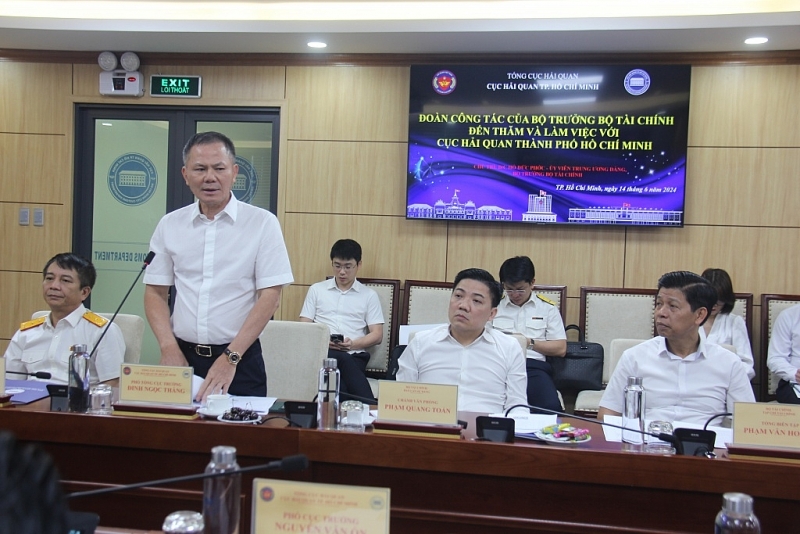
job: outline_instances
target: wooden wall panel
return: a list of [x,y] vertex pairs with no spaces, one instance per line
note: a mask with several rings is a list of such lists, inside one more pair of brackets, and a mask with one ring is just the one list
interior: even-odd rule
[[286,94],[291,103],[287,134],[289,139],[328,140],[395,141],[407,142],[408,102],[410,68],[406,67],[288,67]]
[[451,223],[449,231],[447,267],[447,280],[452,280],[460,270],[470,267],[484,268],[498,278],[500,265],[507,258],[520,255],[528,255],[536,266],[536,282],[545,285],[567,285],[568,295],[579,296],[581,285],[622,287],[623,281],[625,230],[616,228],[559,228],[523,225],[484,225],[472,223],[461,224]]
[[628,231],[628,244],[625,257],[625,287],[656,287],[658,278],[664,273],[675,270],[688,270],[698,273],[709,267],[725,269],[732,278],[734,290],[738,292],[752,292],[756,301],[762,293],[784,292],[790,294],[800,293],[800,263],[796,262],[800,247],[800,229],[792,228],[723,227],[711,226],[689,226],[682,229],[650,230],[632,229]]
[[[68,251],[71,243],[71,209],[62,205],[0,203],[0,218],[3,230],[3,237],[0,241],[0,270],[11,270],[39,272],[46,261],[57,253]],[[18,223],[19,207],[30,207],[30,225],[21,227]],[[33,208],[44,208],[44,227],[33,226]]]
[[[0,301],[4,304],[0,309],[0,339],[10,339],[17,330],[21,322],[30,319],[32,313],[47,308],[42,296],[42,272],[14,272],[0,271]],[[41,267],[45,264],[43,260]]]
[[407,221],[403,218],[382,216],[307,214],[287,213],[283,225],[284,234],[292,264],[295,282],[299,284],[311,284],[321,280],[330,274],[330,248],[337,239],[352,238],[361,244],[363,250],[362,267],[358,275],[371,278],[441,280],[445,273],[445,262],[447,246],[445,225],[419,221]]
[[388,215],[405,216],[405,198],[407,143],[386,143],[306,141],[289,141],[288,148],[286,191],[286,211],[325,213]]
[[62,135],[32,135],[13,133],[0,133],[0,176],[4,177],[0,200],[7,202],[31,202],[61,204],[71,204],[72,182],[72,169],[65,163],[71,161],[68,138]]
[[[71,65],[65,64],[60,65],[37,63],[0,62],[0,131],[36,134],[55,134],[64,135],[71,131],[72,110],[69,101],[71,86]],[[52,161],[54,167],[63,162]]]
[[800,148],[690,148],[688,154],[686,224],[766,226],[800,226],[800,196],[797,192],[796,178],[800,167]]
[[308,285],[291,285],[283,289],[281,308],[282,314],[280,319],[288,321],[297,321],[306,295],[309,287]]
[[770,66],[733,66],[693,67],[692,72],[692,83],[690,103],[689,145],[694,146],[781,147],[800,147],[800,65],[774,65]]
[[[284,98],[285,78],[285,67],[279,66],[266,67],[206,66],[185,66],[145,65],[140,69],[144,77],[145,93],[144,97],[102,97],[99,93],[99,75],[101,71],[97,65],[75,65],[74,78],[74,96],[81,97],[102,98],[110,103],[117,104],[133,103],[140,104],[175,105],[230,105],[238,101],[257,101],[280,100]],[[151,97],[149,87],[151,74],[182,75],[197,75],[202,77],[201,99]]]

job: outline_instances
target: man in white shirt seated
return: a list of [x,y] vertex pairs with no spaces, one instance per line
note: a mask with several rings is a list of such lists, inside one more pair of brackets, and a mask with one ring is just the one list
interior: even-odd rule
[[704,424],[715,415],[733,411],[733,402],[756,402],[744,367],[737,355],[717,345],[701,339],[698,329],[705,321],[717,300],[716,292],[707,280],[694,273],[681,270],[664,274],[659,281],[655,310],[655,320],[658,336],[624,352],[611,378],[600,403],[598,418],[602,420],[605,415],[621,415],[624,401],[624,391],[628,377],[642,377],[646,398],[646,420],[680,421]]
[[[357,281],[356,276],[362,264],[362,250],[360,245],[352,239],[342,239],[333,244],[330,254],[333,275],[331,279],[314,284],[309,289],[300,314],[300,322],[315,322],[327,325],[332,336],[327,357],[336,359],[341,377],[340,393],[343,401],[353,397],[357,400],[372,399],[373,394],[365,373],[371,355],[365,350],[382,342],[384,318],[379,298],[376,292]],[[342,339],[332,339],[335,334],[341,335]]]
[[525,256],[519,256],[505,260],[500,269],[500,278],[505,294],[498,307],[498,312],[492,323],[495,328],[504,332],[522,334],[528,339],[526,352],[527,400],[529,404],[549,410],[560,411],[562,407],[554,381],[552,367],[546,360],[546,356],[564,357],[567,349],[566,335],[561,315],[554,302],[534,293],[535,269],[531,259]]
[[502,290],[490,273],[482,269],[470,268],[462,271],[456,276],[449,306],[449,324],[418,333],[399,359],[398,381],[458,385],[458,410],[487,413],[498,413],[518,404],[526,404],[526,385],[525,356],[517,340],[486,325],[495,317]]
[[[91,262],[73,253],[61,253],[50,259],[43,269],[43,297],[50,309],[49,313],[39,318],[23,322],[13,337],[5,353],[6,370],[26,373],[49,372],[52,378],[48,381],[67,383],[70,347],[76,344],[87,344],[88,352],[92,352],[109,320],[84,308],[83,301],[89,296],[96,280],[96,270]],[[93,356],[90,368],[90,379],[92,383],[108,381],[119,377],[120,367],[124,359],[125,345],[122,333],[118,326],[112,323]],[[9,378],[22,378],[21,376],[9,373]]]
[[777,400],[781,403],[800,404],[800,399],[798,395],[800,379],[800,305],[795,305],[781,312],[773,326],[769,345],[767,363],[770,372],[777,374],[780,380],[776,393]]

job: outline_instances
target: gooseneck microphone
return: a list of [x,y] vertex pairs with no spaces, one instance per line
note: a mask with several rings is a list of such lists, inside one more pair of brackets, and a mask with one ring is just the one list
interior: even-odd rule
[[505,413],[506,418],[512,410],[519,407],[523,407],[574,419],[596,424],[603,425],[628,431],[632,431],[646,436],[650,436],[669,443],[675,448],[677,455],[684,455],[682,443],[673,434],[661,433],[653,433],[644,431],[634,428],[629,428],[596,419],[592,419],[563,412],[526,404],[517,404],[507,409]]
[[31,373],[6,370],[6,374],[13,374],[33,377],[46,380],[52,378],[51,373],[42,371],[38,372]]
[[127,485],[117,486],[68,494],[65,498],[69,499],[99,495],[146,487],[158,486],[187,481],[221,477],[256,471],[281,471],[288,472],[301,471],[308,468],[309,463],[306,455],[300,454],[289,456],[264,464],[246,467],[230,471],[197,474],[149,481]]
[[156,253],[150,250],[143,262],[142,266],[136,277],[114,313],[112,317],[104,329],[94,346],[89,356],[90,361],[94,355],[99,345],[127,299],[135,285],[148,265],[152,262],[156,254]]

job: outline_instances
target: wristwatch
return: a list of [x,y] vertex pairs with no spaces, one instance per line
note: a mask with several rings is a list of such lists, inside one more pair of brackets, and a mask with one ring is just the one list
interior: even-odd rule
[[533,338],[529,338],[528,341],[527,349],[532,350],[533,350],[535,344],[535,340]]
[[241,361],[242,357],[238,352],[231,351],[231,350],[227,348],[223,351],[226,356],[229,363],[235,366]]

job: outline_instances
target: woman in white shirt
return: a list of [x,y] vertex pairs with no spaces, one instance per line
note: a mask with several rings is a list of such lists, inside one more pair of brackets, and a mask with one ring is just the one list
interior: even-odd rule
[[731,314],[736,300],[732,286],[731,278],[724,269],[708,268],[701,275],[707,279],[717,292],[717,303],[712,309],[707,320],[700,328],[701,337],[712,343],[720,345],[731,345],[747,369],[748,378],[752,380],[755,375],[751,344],[744,320],[740,316]]

